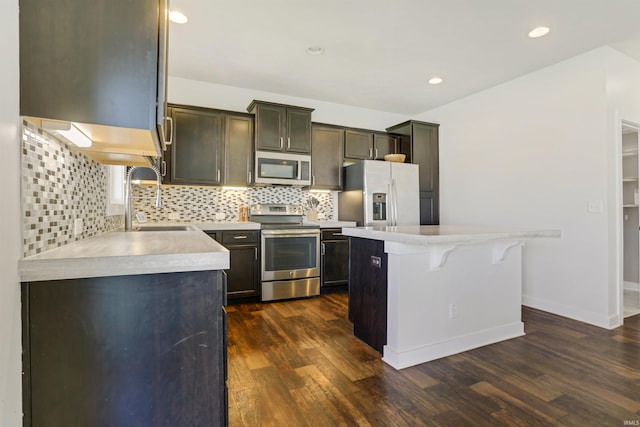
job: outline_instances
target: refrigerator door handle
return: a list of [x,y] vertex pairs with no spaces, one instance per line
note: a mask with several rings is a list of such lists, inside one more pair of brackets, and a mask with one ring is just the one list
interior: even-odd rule
[[391,226],[395,226],[396,224],[395,218],[396,212],[396,207],[394,193],[395,191],[393,178],[388,186],[389,201],[388,202],[388,219],[387,224]]

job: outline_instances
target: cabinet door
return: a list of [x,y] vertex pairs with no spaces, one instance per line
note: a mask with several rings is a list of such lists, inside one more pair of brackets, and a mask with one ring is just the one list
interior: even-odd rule
[[344,130],[339,128],[326,127],[314,125],[312,129],[312,188],[317,189],[321,189],[338,190],[342,189],[343,143],[344,145]]
[[263,150],[280,151],[284,149],[284,140],[286,116],[286,108],[281,106],[265,105],[259,104],[256,108],[256,149]]
[[244,115],[231,115],[227,114],[225,117],[225,156],[224,179],[223,184],[231,186],[246,186],[252,183],[253,164],[254,162],[253,150],[254,136],[253,132],[254,120],[252,116]]
[[425,192],[421,191],[419,194],[420,218],[420,225],[435,225],[439,224],[439,217],[438,200],[436,195],[438,193],[429,191]]
[[50,1],[36,0],[20,0],[19,28],[20,54],[20,115],[138,129],[155,130],[158,123],[157,99],[158,89],[165,82],[158,82],[159,74],[158,56],[164,46],[159,46],[159,29],[166,32],[166,23],[159,14],[159,0],[97,0],[86,2],[63,0]]
[[174,138],[172,146],[171,184],[186,184],[217,185],[221,184],[223,145],[222,124],[223,116],[219,113],[179,108],[172,108],[172,114],[174,129]]
[[349,244],[348,240],[340,240],[336,241],[322,241],[322,267],[321,271],[322,287],[328,287],[348,284],[349,278]]
[[397,139],[393,136],[385,134],[374,134],[374,143],[373,158],[377,160],[384,160],[384,156],[387,154],[397,153]]
[[419,164],[419,183],[420,191],[435,191],[438,187],[439,166],[438,151],[438,128],[434,126],[430,126],[421,124],[413,124],[412,152],[412,163]]
[[259,296],[259,254],[257,245],[225,245],[229,251],[230,257],[230,267],[227,271],[227,295],[229,299],[245,297]]
[[372,158],[373,152],[373,133],[353,130],[345,130],[344,157],[350,159],[360,159],[367,160]]
[[285,147],[287,151],[307,154],[311,154],[311,113],[306,110],[299,110],[291,108],[287,108],[287,117],[286,121],[287,127],[287,134],[285,143]]

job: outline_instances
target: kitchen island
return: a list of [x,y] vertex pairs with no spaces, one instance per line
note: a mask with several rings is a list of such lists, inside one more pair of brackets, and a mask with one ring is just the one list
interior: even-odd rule
[[24,425],[200,425],[227,426],[225,283],[224,269],[229,268],[229,251],[194,226],[168,228],[155,227],[147,231],[115,231],[73,243],[21,260],[23,345],[23,391]]
[[343,234],[350,236],[349,318],[354,324],[354,334],[381,353],[384,361],[396,369],[400,369],[500,341],[524,335],[524,326],[521,320],[521,248],[526,240],[538,238],[559,238],[561,233],[556,230],[536,230],[451,226],[392,226],[343,228]]

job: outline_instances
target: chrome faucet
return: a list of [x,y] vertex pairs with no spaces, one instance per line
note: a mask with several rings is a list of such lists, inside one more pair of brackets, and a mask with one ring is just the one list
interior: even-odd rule
[[[131,197],[131,178],[134,171],[143,167],[139,166],[135,166],[130,168],[128,172],[126,177],[125,192],[125,231],[130,231],[132,227]],[[153,170],[156,175],[157,187],[155,201],[156,199],[155,206],[157,208],[162,208],[161,191],[161,175],[157,167],[153,166],[146,167]]]

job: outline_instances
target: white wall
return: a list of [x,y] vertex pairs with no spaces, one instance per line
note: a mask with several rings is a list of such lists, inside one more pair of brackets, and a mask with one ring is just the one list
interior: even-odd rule
[[[611,49],[601,48],[581,55],[420,115],[416,119],[440,123],[440,169],[441,223],[497,225],[561,229],[561,240],[532,241],[526,244],[523,253],[523,304],[609,328],[619,321],[609,303],[611,288],[609,249],[609,225],[611,218],[610,145],[607,111],[606,63]],[[588,213],[587,202],[602,201],[602,213]]]
[[304,107],[313,108],[312,120],[316,122],[384,131],[388,127],[408,120],[405,115],[396,114],[303,98],[299,98],[280,94],[190,80],[170,76],[168,84],[168,97],[170,102],[174,103],[220,109],[244,112],[253,99]]
[[20,158],[18,131],[19,120],[18,33],[18,0],[0,2],[0,51],[2,55],[0,66],[0,91],[2,98],[0,105],[0,150],[3,156],[3,164],[0,170],[0,224],[2,224],[0,251],[0,426],[18,426],[22,424],[21,391],[21,335],[19,281],[17,269],[17,261],[21,253],[20,184],[20,174],[19,170]]

